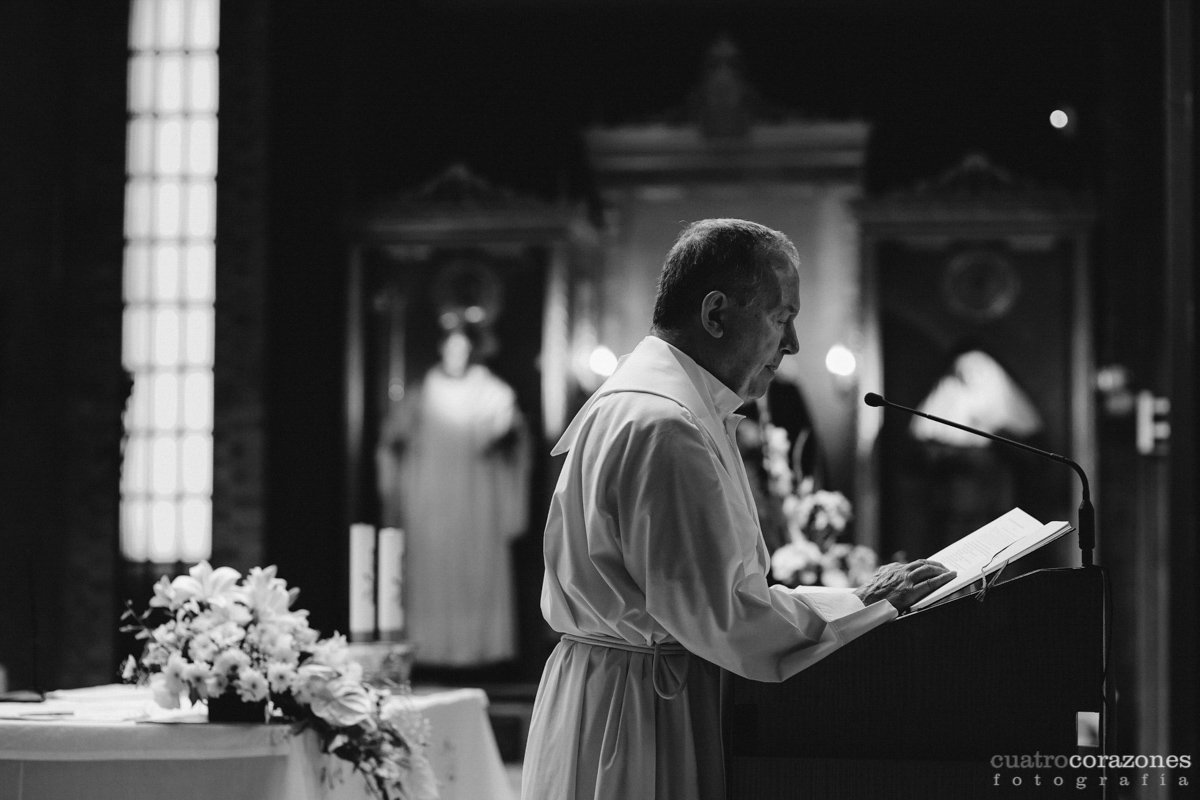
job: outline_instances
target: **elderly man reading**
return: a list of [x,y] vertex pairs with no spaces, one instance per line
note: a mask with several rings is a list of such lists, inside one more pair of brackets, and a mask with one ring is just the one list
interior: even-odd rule
[[577,415],[553,452],[567,454],[549,509],[544,545],[546,571],[541,602],[544,617],[563,637],[548,660],[537,695],[523,772],[525,800],[719,798],[724,794],[719,705],[720,670],[763,681],[782,681],[896,615],[954,577],[942,566],[928,561],[886,565],[860,589],[799,590],[767,585],[768,558],[751,493],[734,440],[738,406],[764,394],[782,359],[799,348],[793,323],[800,310],[798,252],[785,235],[755,223],[728,219],[698,221],[684,230],[668,254],[659,281],[651,331]]

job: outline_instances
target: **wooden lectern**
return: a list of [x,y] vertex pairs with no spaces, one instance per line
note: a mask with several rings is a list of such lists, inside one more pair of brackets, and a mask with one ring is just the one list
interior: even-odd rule
[[[1103,574],[1099,568],[1039,570],[934,607],[905,616],[866,635],[780,685],[733,677],[725,690],[728,797],[734,800],[769,798],[988,798],[1060,796],[1101,797],[1099,770],[1082,768],[1023,770],[993,766],[993,756],[1099,754],[1100,748],[1079,748],[1076,712],[1104,712],[1105,618]],[[1053,791],[1049,784],[1060,775],[1066,785]],[[1086,789],[1076,788],[1078,776],[1086,778]],[[1037,773],[1044,784],[1040,790],[1033,784]]]

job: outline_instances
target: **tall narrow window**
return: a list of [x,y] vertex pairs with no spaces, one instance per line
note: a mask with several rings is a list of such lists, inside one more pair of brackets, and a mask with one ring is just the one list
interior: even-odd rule
[[125,414],[126,441],[121,483],[121,552],[127,560],[138,562],[195,562],[211,555],[213,387],[219,0],[132,0],[130,12],[124,278],[123,363],[133,376],[133,394]]

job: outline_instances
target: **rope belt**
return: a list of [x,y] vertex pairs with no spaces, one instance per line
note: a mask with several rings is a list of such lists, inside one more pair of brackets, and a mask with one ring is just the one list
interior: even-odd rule
[[660,655],[689,655],[688,651],[677,642],[662,642],[649,646],[639,645],[620,640],[572,634],[563,634],[560,639],[588,645],[652,655],[652,684],[656,694],[664,700],[672,700],[679,696],[685,688],[688,680],[691,660],[687,658],[684,663],[684,671],[675,690],[669,693],[660,686]]

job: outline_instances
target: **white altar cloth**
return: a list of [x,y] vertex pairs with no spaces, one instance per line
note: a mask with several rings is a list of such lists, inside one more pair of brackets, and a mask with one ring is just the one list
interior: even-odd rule
[[[364,780],[345,761],[320,753],[316,735],[310,731],[294,736],[289,725],[195,723],[196,713],[166,711],[155,706],[146,689],[118,685],[52,692],[44,703],[0,703],[0,798],[7,800],[138,800],[145,798],[172,800],[364,800],[371,797]],[[480,689],[456,689],[425,693],[419,690],[409,701],[430,721],[431,733],[428,754],[437,777],[442,800],[511,800],[512,795],[486,713],[487,697]]]

